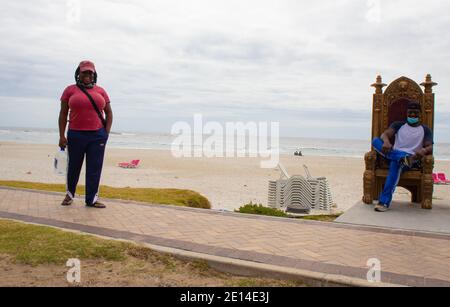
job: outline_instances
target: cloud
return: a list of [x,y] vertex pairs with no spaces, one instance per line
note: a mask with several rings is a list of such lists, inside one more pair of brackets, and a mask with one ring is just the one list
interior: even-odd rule
[[[10,2],[3,3],[0,15],[0,63],[2,70],[0,77],[1,105],[7,101],[21,101],[33,108],[32,101],[46,101],[48,109],[56,105],[63,89],[73,81],[73,73],[78,62],[84,59],[92,59],[96,64],[100,75],[99,84],[106,88],[113,101],[117,129],[164,129],[177,119],[191,117],[193,112],[200,112],[224,119],[247,117],[273,118],[279,109],[281,124],[293,131],[303,129],[297,118],[301,114],[309,118],[310,125],[318,126],[329,125],[329,133],[333,134],[337,126],[347,127],[350,121],[357,122],[361,131],[368,131],[373,89],[369,87],[377,74],[382,74],[386,83],[404,74],[421,83],[426,73],[431,73],[440,86],[436,88],[439,112],[450,115],[450,75],[449,35],[450,22],[444,12],[450,9],[450,3],[432,0],[424,6],[422,1],[388,0],[371,1],[329,0],[315,2],[294,0],[272,1],[267,0],[225,1],[200,0],[110,1],[102,0],[92,1],[80,0],[79,22],[68,17],[75,1],[37,0],[32,3]],[[1,124],[12,122],[24,111],[8,104],[9,115],[0,115]],[[44,115],[40,124],[54,125]],[[338,133],[351,135],[353,130],[349,127]],[[340,114],[330,121],[328,114]],[[437,124],[446,127],[437,115]],[[348,114],[356,114],[360,120]]]

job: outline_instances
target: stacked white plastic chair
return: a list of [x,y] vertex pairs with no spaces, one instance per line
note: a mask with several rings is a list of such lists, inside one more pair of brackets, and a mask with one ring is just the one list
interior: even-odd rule
[[317,210],[327,210],[327,211],[331,210],[333,203],[331,194],[331,190],[327,178],[323,177],[315,178],[312,177],[306,165],[303,166],[307,175],[307,180],[312,186],[314,191],[313,194],[313,202],[312,209]]
[[281,179],[277,181],[270,181],[269,184],[269,206],[273,208],[276,208],[281,209],[285,207],[284,204],[284,188],[287,182],[287,180],[281,180]]
[[304,177],[300,176],[292,176],[287,182],[284,189],[284,194],[286,210],[287,211],[295,213],[309,213],[313,209],[314,203],[314,191],[313,187]]
[[279,209],[295,213],[308,213],[312,210],[331,210],[332,204],[332,198],[329,184],[327,179],[323,177],[317,178],[313,178],[310,174],[306,166],[304,166],[307,177],[299,176],[294,176],[290,177],[282,165],[280,163],[279,167],[283,176],[278,180],[269,182],[268,202],[270,207]]
[[279,180],[275,181],[269,181],[269,185],[268,200],[269,207],[280,209],[284,209],[285,208],[284,193],[284,189],[290,177],[289,175],[281,164],[279,164],[278,167],[280,169],[281,173],[281,177]]

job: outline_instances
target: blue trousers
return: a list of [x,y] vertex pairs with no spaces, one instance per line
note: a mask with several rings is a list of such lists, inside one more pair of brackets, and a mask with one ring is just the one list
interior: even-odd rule
[[384,188],[379,198],[379,203],[390,207],[395,190],[399,182],[402,172],[410,169],[400,162],[404,157],[411,156],[409,153],[397,150],[392,150],[386,154],[382,153],[382,148],[384,141],[379,138],[374,139],[372,144],[375,150],[382,156],[390,162],[389,173],[385,183]]
[[72,198],[74,198],[80,174],[84,159],[86,157],[86,191],[85,201],[87,205],[92,205],[97,201],[98,197],[100,180],[103,164],[105,149],[108,137],[107,131],[103,128],[97,131],[83,131],[69,130],[67,134],[68,163],[67,182],[67,194]]

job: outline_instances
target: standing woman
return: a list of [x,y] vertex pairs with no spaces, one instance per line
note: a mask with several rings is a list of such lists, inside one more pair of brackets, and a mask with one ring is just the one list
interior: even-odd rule
[[[59,116],[59,129],[60,135],[59,146],[63,149],[68,148],[67,194],[61,205],[66,206],[72,205],[84,158],[86,157],[86,191],[85,202],[87,207],[102,208],[106,206],[98,201],[98,192],[104,157],[106,143],[111,129],[113,119],[113,115],[108,95],[104,89],[96,85],[97,79],[97,75],[95,67],[93,63],[89,61],[83,61],[79,65],[75,73],[75,78],[76,84],[68,86],[64,91],[61,98],[61,108]],[[66,139],[65,134],[68,115],[69,117],[69,126]]]

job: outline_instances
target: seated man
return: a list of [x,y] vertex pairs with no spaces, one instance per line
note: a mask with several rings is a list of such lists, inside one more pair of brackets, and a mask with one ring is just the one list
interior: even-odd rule
[[[389,173],[385,184],[384,189],[379,198],[379,204],[375,206],[375,211],[382,212],[389,210],[395,190],[403,172],[419,165],[422,158],[427,155],[432,154],[433,150],[433,138],[432,131],[426,126],[421,123],[421,109],[419,103],[412,101],[408,104],[407,111],[407,122],[395,122],[382,134],[381,138],[376,138],[373,142],[374,149],[390,162]],[[390,141],[395,135],[395,143],[393,147]]]

